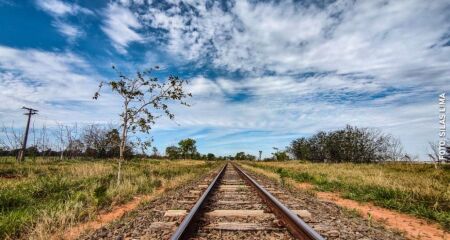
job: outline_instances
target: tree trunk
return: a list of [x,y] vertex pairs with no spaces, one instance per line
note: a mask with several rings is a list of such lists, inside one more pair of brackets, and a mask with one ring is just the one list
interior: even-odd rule
[[121,168],[122,162],[124,159],[124,155],[126,146],[127,130],[128,118],[128,114],[127,103],[125,103],[125,108],[123,122],[123,127],[120,142],[119,153],[118,168],[117,181],[117,185],[119,185],[121,181]]
[[121,181],[121,171],[122,159],[119,159],[118,162],[118,167],[117,182],[117,186],[119,186]]

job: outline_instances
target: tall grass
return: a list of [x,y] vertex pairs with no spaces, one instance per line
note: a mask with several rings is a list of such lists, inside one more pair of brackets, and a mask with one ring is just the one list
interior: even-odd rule
[[433,165],[425,164],[394,163],[378,164],[336,164],[308,163],[296,161],[284,162],[246,163],[252,166],[276,173],[282,178],[289,178],[299,182],[313,183],[317,191],[333,191],[340,192],[342,197],[364,202],[371,202],[380,206],[396,210],[439,222],[445,229],[450,230],[450,165],[445,165],[436,170]]
[[91,219],[101,210],[106,210],[115,205],[130,201],[135,195],[152,193],[156,189],[168,185],[172,186],[177,177],[185,177],[191,179],[216,167],[218,163],[209,163],[202,161],[167,161],[163,160],[139,161],[127,162],[123,167],[123,180],[120,185],[116,185],[116,162],[112,160],[99,162],[87,161],[65,161],[61,162],[47,161],[28,162],[20,164],[10,160],[2,160],[0,164],[0,238],[26,238],[31,237],[39,239],[46,238],[54,232],[84,221]]

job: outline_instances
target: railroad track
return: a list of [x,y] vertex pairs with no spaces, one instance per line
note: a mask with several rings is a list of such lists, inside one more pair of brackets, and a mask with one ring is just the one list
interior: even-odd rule
[[[201,196],[180,224],[171,237],[172,240],[185,239],[311,239],[318,240],[323,238],[303,221],[300,219],[295,210],[290,210],[285,206],[266,189],[259,184],[235,164],[226,164],[212,181],[201,194]],[[176,209],[172,214],[177,214]]]
[[[353,214],[349,214],[333,204],[320,201],[303,192],[292,193],[286,192],[276,183],[260,176],[251,175],[260,184],[264,185],[265,191],[260,188],[254,186],[253,182],[247,178],[247,174],[242,173],[230,163],[219,173],[206,173],[200,178],[168,193],[161,197],[140,207],[135,211],[131,212],[118,221],[82,235],[79,239],[89,240],[132,239],[241,239],[323,239],[303,223],[294,220],[296,226],[292,227],[286,216],[298,215],[318,232],[328,239],[342,239],[355,240],[366,239],[389,240],[401,240],[405,239],[401,234],[393,232],[388,229],[374,225]],[[273,203],[267,192],[269,192],[291,209],[291,214],[279,213],[280,206]]]

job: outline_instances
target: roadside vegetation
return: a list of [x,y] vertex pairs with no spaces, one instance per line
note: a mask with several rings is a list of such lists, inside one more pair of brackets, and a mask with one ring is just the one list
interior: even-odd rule
[[246,161],[245,165],[265,170],[274,175],[278,175],[282,181],[289,179],[299,183],[309,183],[314,186],[314,190],[321,191],[338,192],[342,197],[363,202],[370,202],[376,205],[436,221],[442,225],[446,230],[450,230],[450,165],[443,164],[437,169],[431,164],[424,164],[401,162],[394,162],[374,164],[334,163],[314,163],[302,161],[268,162],[254,162]]
[[92,219],[101,211],[110,209],[114,206],[127,202],[137,195],[153,194],[157,189],[162,191],[180,186],[191,180],[216,168],[220,164],[216,162],[194,161],[140,160],[126,161],[122,167],[122,182],[118,186],[116,181],[117,163],[111,160],[98,161],[83,161],[79,160],[61,161],[49,161],[38,159],[34,162],[17,163],[13,157],[2,157],[0,161],[0,238],[47,238],[52,234],[80,222]]

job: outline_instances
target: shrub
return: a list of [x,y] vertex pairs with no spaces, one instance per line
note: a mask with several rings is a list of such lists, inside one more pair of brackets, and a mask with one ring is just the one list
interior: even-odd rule
[[357,163],[378,162],[389,160],[396,160],[400,158],[402,149],[399,141],[392,136],[373,129],[352,127],[348,125],[344,129],[330,132],[320,132],[308,138],[302,137],[291,142],[288,151],[298,159],[302,159],[317,162],[353,162]]

